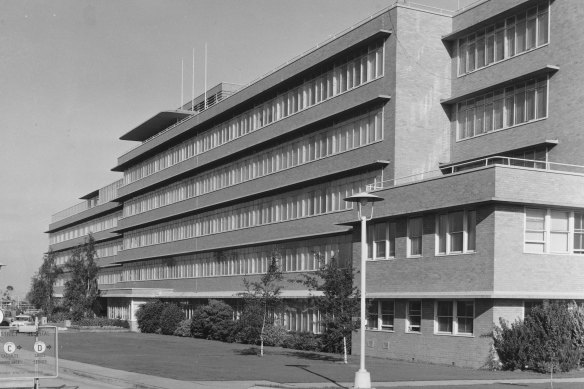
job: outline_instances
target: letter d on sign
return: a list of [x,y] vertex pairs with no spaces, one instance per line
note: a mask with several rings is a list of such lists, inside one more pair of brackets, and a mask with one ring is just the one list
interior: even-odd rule
[[45,352],[46,348],[46,344],[42,341],[36,341],[34,345],[34,352],[40,354]]

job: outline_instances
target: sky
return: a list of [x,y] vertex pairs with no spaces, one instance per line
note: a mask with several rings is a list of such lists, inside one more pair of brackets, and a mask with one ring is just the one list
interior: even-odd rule
[[[0,293],[10,284],[16,296],[24,297],[48,247],[47,229],[52,214],[81,202],[80,197],[122,178],[121,173],[112,172],[118,157],[138,144],[134,142],[120,141],[119,137],[161,110],[174,109],[181,105],[181,63],[184,59],[184,102],[190,100],[192,80],[192,53],[195,49],[195,96],[204,92],[204,45],[208,46],[208,88],[222,82],[246,84],[359,21],[392,4],[394,0],[98,0],[0,0],[0,219],[0,263],[7,266],[0,268]],[[473,0],[417,0],[414,2],[453,10]]]

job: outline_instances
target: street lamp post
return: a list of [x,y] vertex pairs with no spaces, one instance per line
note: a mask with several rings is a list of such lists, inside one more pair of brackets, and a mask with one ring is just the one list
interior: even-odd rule
[[[365,368],[365,334],[366,312],[366,265],[367,251],[366,224],[367,220],[371,220],[373,216],[373,203],[384,199],[366,192],[362,192],[343,199],[349,202],[354,202],[358,204],[358,214],[361,224],[361,254],[360,279],[361,279],[360,290],[360,368],[355,374],[354,388],[367,389],[371,389],[371,381],[370,374]],[[364,211],[367,204],[371,204],[371,213],[368,219]]]

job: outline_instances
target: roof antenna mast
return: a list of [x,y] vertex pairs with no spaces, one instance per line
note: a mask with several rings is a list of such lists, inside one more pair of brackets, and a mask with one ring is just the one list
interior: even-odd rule
[[205,78],[204,85],[204,109],[208,108],[207,107],[207,43],[205,43],[205,58],[204,77]]
[[194,111],[195,85],[195,50],[193,47],[192,56],[192,95],[191,106],[191,110]]
[[180,109],[183,109],[184,97],[184,59],[181,58],[181,102]]

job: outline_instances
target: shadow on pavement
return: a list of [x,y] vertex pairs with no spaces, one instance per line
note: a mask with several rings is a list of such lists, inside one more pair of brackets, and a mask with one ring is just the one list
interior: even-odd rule
[[348,389],[348,387],[343,386],[338,383],[332,379],[318,373],[312,371],[308,369],[309,365],[286,365],[284,366],[292,367],[296,367],[307,372],[322,378],[336,385],[337,387],[342,388]]

